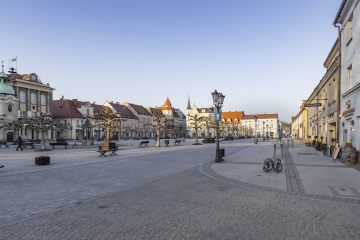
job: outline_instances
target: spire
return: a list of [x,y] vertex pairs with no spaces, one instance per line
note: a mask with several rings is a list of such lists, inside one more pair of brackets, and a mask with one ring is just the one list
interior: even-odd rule
[[171,107],[171,104],[168,97],[167,98],[167,99],[164,106],[168,106]]
[[2,61],[2,73],[4,73],[4,64],[3,66],[4,61]]
[[188,95],[188,100],[187,109],[191,109],[190,101],[189,94]]

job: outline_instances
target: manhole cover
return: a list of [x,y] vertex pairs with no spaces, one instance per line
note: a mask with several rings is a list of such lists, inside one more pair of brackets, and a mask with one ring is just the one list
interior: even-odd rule
[[316,153],[296,153],[299,155],[319,155]]

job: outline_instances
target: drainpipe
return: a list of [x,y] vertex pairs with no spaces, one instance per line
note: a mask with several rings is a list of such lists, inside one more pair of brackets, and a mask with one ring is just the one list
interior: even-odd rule
[[337,143],[341,142],[340,141],[340,97],[341,99],[340,95],[341,77],[341,27],[334,24],[334,28],[338,28],[338,33],[339,49],[338,62],[337,69],[338,67],[338,86],[337,93],[338,91],[337,106],[337,131],[336,135]]

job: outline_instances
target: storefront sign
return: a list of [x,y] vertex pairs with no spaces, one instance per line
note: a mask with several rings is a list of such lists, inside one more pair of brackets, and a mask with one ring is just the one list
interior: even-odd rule
[[311,104],[305,104],[304,107],[318,107],[323,105],[320,103],[313,103]]

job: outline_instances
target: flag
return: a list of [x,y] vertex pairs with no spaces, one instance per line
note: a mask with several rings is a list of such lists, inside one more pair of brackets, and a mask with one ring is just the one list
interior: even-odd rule
[[14,58],[10,60],[13,62],[18,60],[16,59],[18,58]]

